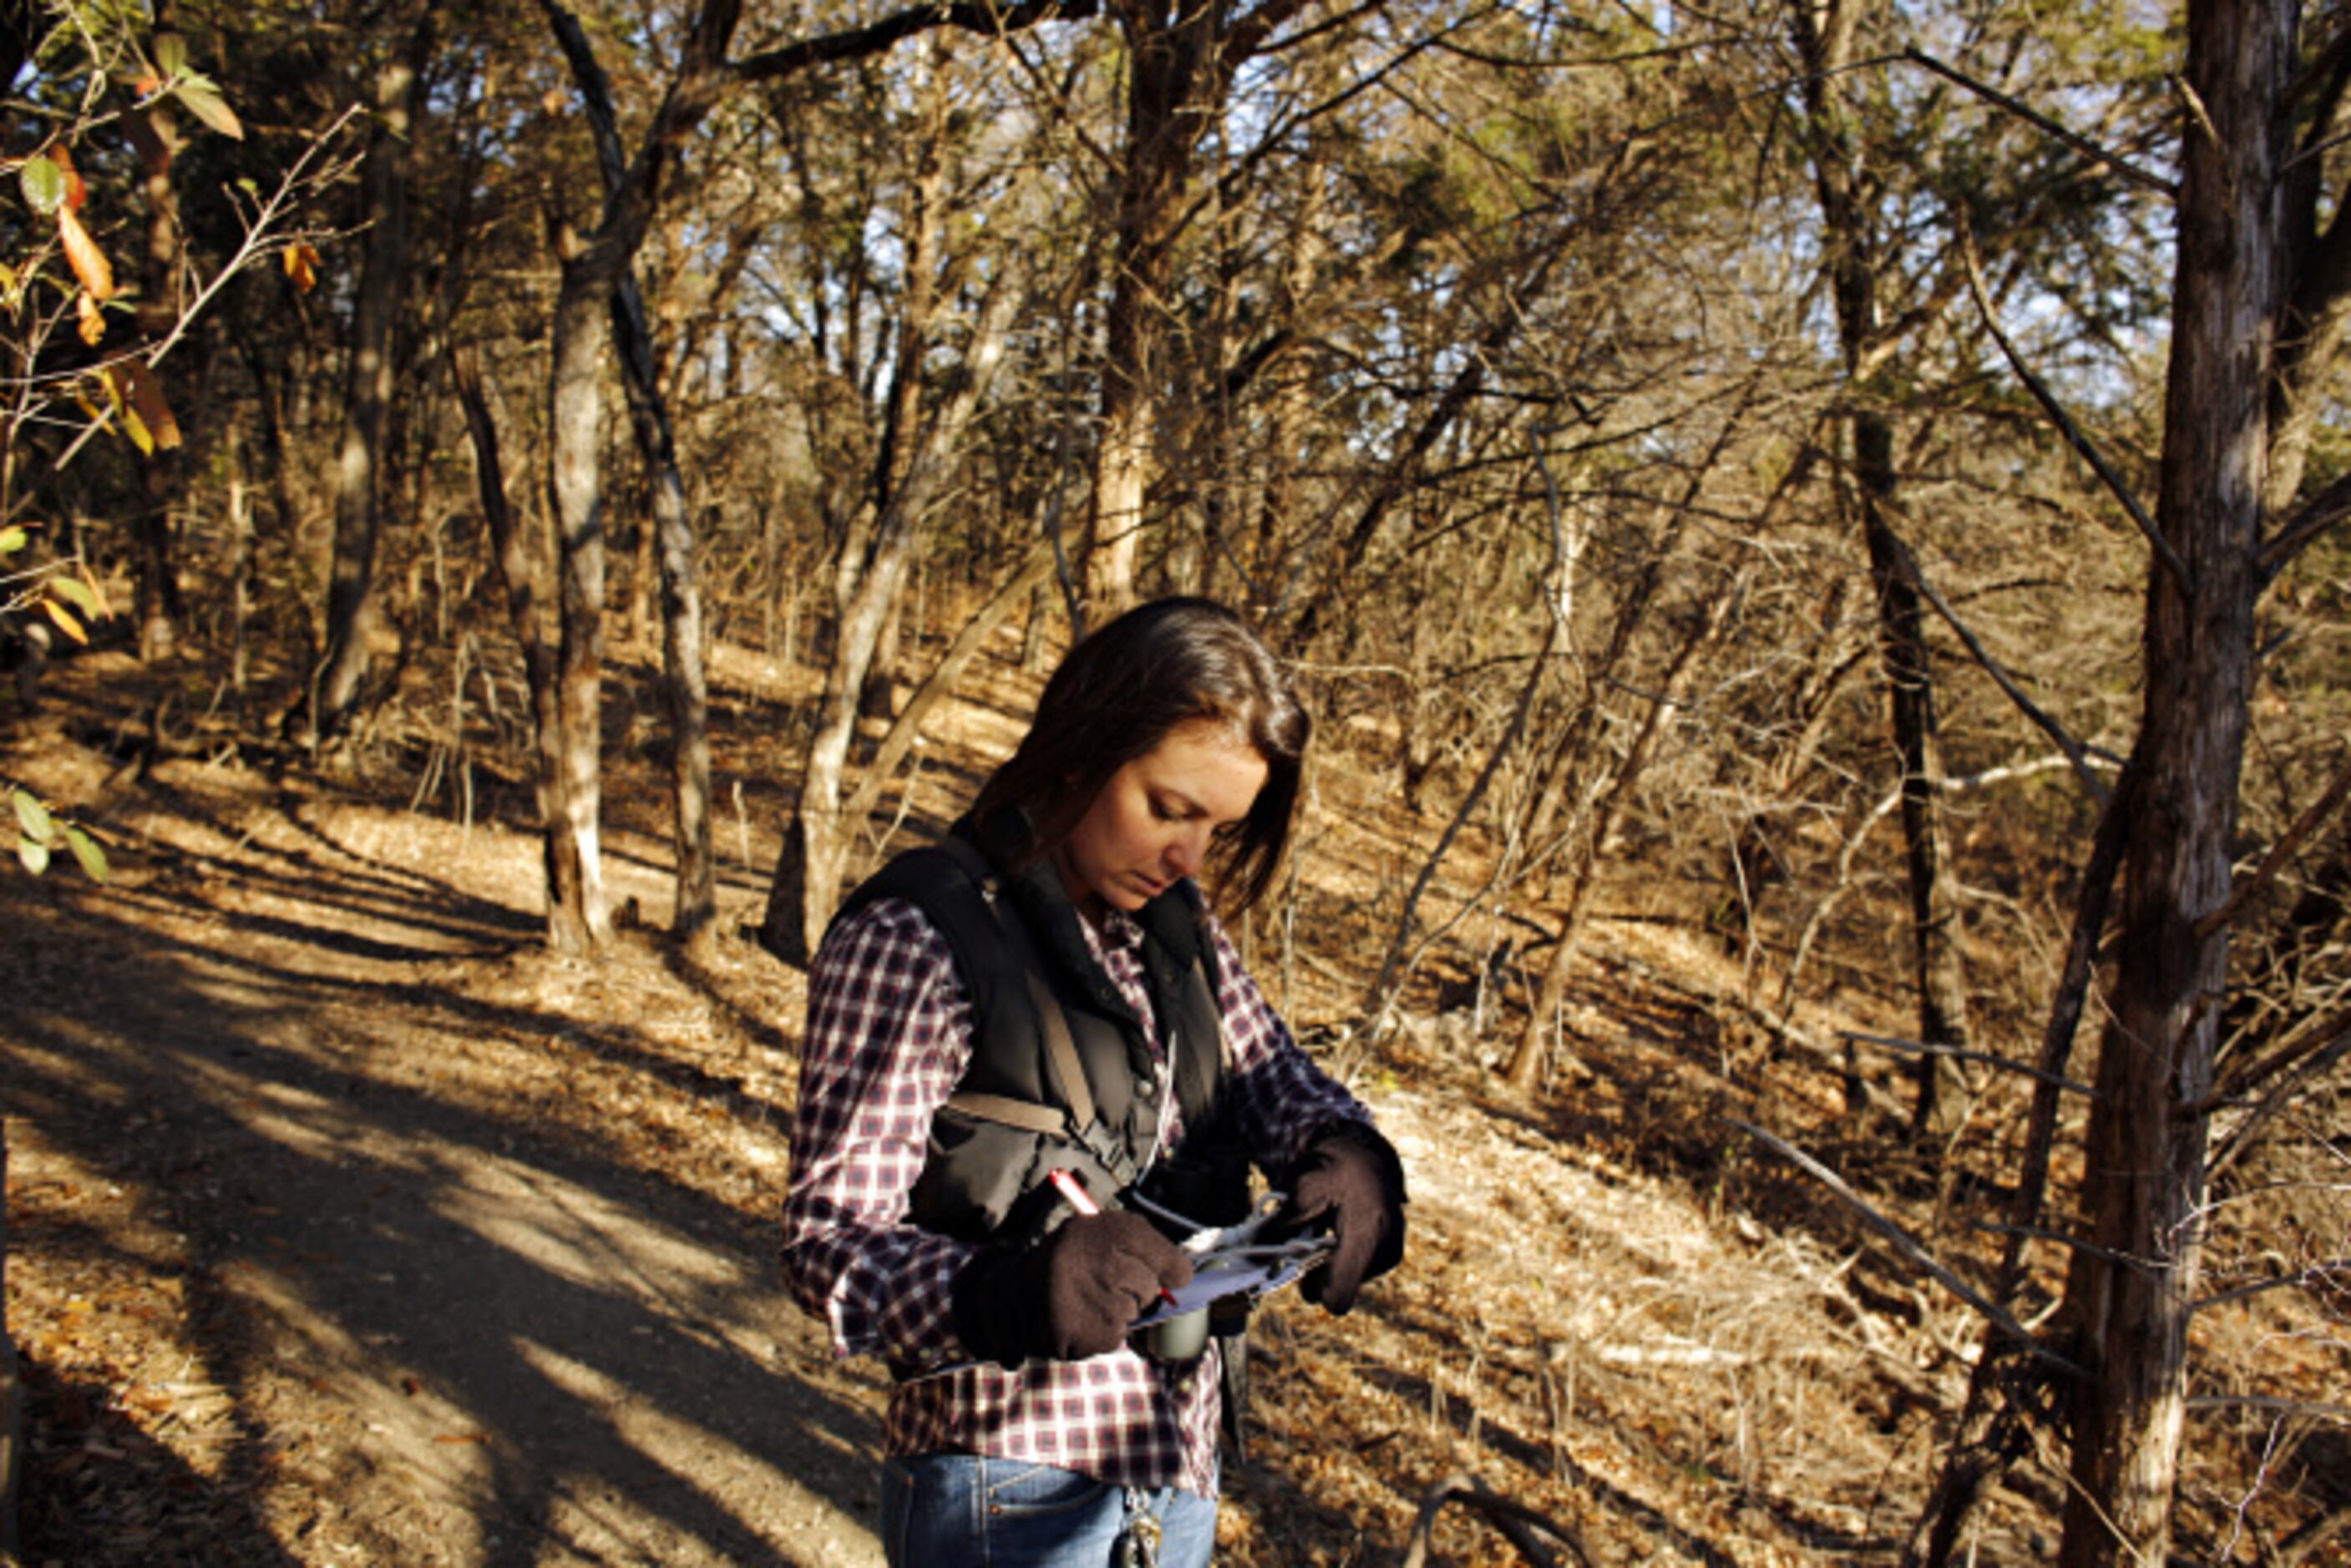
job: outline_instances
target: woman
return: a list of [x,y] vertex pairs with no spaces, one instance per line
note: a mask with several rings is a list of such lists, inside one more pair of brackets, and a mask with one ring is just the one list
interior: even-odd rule
[[893,1564],[1207,1563],[1214,1544],[1220,1352],[1166,1361],[1130,1348],[1130,1325],[1191,1277],[1190,1258],[1141,1210],[1147,1205],[1220,1225],[1245,1214],[1249,1163],[1289,1197],[1287,1221],[1332,1231],[1332,1254],[1302,1285],[1309,1298],[1343,1315],[1364,1282],[1401,1261],[1403,1169],[1359,1103],[1310,1063],[1249,975],[1194,880],[1207,871],[1231,908],[1247,909],[1270,886],[1290,829],[1309,722],[1281,667],[1236,615],[1208,600],[1178,597],[1140,607],[1080,642],[1049,681],[1028,734],[942,846],[902,856],[850,898],[815,956],[782,1257],[795,1297],[827,1323],[838,1355],[882,1354],[897,1376],[885,1422],[882,1530]]

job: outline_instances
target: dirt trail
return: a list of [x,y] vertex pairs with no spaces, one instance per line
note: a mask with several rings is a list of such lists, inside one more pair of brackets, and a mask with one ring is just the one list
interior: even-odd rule
[[[534,884],[524,839],[266,791],[190,766],[149,783],[111,888],[11,877],[0,913],[12,1188],[20,1234],[81,1262],[53,1317],[13,1300],[37,1400],[162,1415],[193,1441],[145,1448],[179,1511],[150,1519],[138,1509],[60,1522],[55,1490],[33,1486],[27,1560],[70,1544],[75,1561],[162,1562],[193,1516],[250,1515],[250,1535],[207,1544],[202,1561],[306,1561],[872,1563],[876,1387],[869,1370],[837,1367],[779,1288],[754,1189],[784,1169],[774,1096],[783,1064],[713,983],[686,1009],[657,949],[642,940],[592,971],[540,957],[536,919],[492,892]],[[111,1329],[153,1339],[141,1377],[115,1387],[76,1386],[75,1366]],[[667,1136],[673,1124],[724,1116],[729,1127],[716,1156]],[[53,1451],[34,1458],[35,1478],[87,1489],[104,1466],[59,1467]],[[91,1448],[119,1460],[131,1436],[92,1417]],[[622,895],[661,896],[617,845]],[[11,1297],[44,1285],[18,1268]],[[798,1007],[780,989],[752,1002]]]
[[[26,1354],[33,1438],[25,1519],[28,1563],[872,1564],[882,1381],[871,1363],[837,1364],[780,1288],[773,1261],[803,980],[732,938],[698,956],[631,929],[591,967],[544,953],[535,836],[512,823],[477,826],[191,759],[110,788],[96,746],[57,739],[8,758],[17,777],[107,831],[118,876],[101,889],[70,871],[0,880],[0,1089],[8,1116],[9,1321]],[[1322,1036],[1405,1155],[1415,1192],[1410,1257],[1345,1321],[1279,1299],[1256,1319],[1252,1451],[1227,1472],[1217,1561],[1230,1568],[1395,1561],[1431,1487],[1463,1470],[1583,1532],[1600,1562],[1834,1563],[1885,1547],[1916,1476],[1896,1462],[1957,1389],[1949,1325],[1865,1292],[1850,1249],[1694,1201],[1688,1178],[1736,1158],[1719,1120],[1752,1089],[1703,1010],[1634,981],[1634,963],[1683,974],[1713,961],[1666,929],[1632,925],[1596,950],[1569,1010],[1582,1075],[1533,1104],[1495,1102],[1480,1059],[1503,1047],[1457,1014],[1414,1024],[1371,1057]],[[1377,809],[1350,799],[1314,825],[1302,917],[1335,945],[1376,951]],[[610,797],[604,862],[617,905],[658,924],[668,909],[666,848],[643,828],[659,793],[642,776]],[[721,929],[756,915],[773,838],[727,846]],[[1447,1562],[1515,1561],[1489,1523],[1448,1508],[1431,1543]],[[1742,1199],[1816,1221],[1769,1168],[1740,1167]],[[1293,1023],[1344,1017],[1345,997],[1308,993],[1313,962],[1298,966]],[[942,799],[970,782],[940,763]]]

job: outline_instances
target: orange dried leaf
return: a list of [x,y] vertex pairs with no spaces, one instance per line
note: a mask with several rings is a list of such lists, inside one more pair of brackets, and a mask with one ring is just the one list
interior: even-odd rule
[[316,248],[306,242],[295,241],[284,247],[283,261],[286,272],[298,291],[308,293],[315,287],[320,257]]
[[105,334],[106,327],[102,313],[98,304],[86,291],[77,296],[78,333],[85,343],[94,347],[101,341]]
[[65,177],[66,204],[77,213],[86,205],[88,187],[74,166],[69,146],[61,140],[51,144],[46,153],[58,167]]
[[163,396],[156,375],[151,368],[135,361],[129,366],[130,390],[133,407],[152,435],[156,448],[173,451],[182,445],[182,434],[173,414]]
[[41,605],[50,619],[63,631],[77,643],[87,645],[89,639],[86,632],[69,610],[57,599],[45,598]]
[[103,253],[87,233],[68,205],[63,205],[57,212],[60,239],[68,262],[77,278],[93,299],[102,304],[117,292],[111,269]]

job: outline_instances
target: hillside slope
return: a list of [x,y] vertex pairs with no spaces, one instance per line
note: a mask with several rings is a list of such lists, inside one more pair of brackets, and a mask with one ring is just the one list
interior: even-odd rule
[[[25,1545],[30,1563],[872,1563],[880,1369],[832,1363],[775,1277],[771,1229],[785,1176],[803,978],[732,934],[691,958],[647,929],[667,906],[657,773],[640,759],[614,773],[608,873],[641,915],[594,966],[556,961],[538,944],[537,840],[506,819],[485,758],[482,821],[407,806],[415,782],[380,774],[333,791],[250,764],[232,734],[124,768],[134,671],[85,660],[74,713],[16,737],[7,767],[105,833],[114,881],[11,877],[0,914],[12,1247],[6,1303],[31,1393]],[[1876,1553],[1900,1538],[1931,1470],[1936,1407],[1956,1403],[1969,1325],[1950,1304],[1905,1284],[1844,1218],[1721,1119],[1747,1112],[1761,1072],[1833,1090],[1822,1065],[1783,1062],[1703,1005],[1721,956],[1661,923],[1603,923],[1571,1008],[1579,1070],[1527,1105],[1496,1096],[1475,1007],[1419,1018],[1370,1051],[1342,1028],[1357,975],[1328,954],[1374,950],[1366,886],[1401,865],[1410,827],[1353,803],[1376,792],[1328,776],[1302,867],[1320,940],[1310,961],[1258,961],[1310,1043],[1374,1105],[1407,1159],[1414,1196],[1409,1261],[1343,1322],[1287,1299],[1259,1315],[1252,1452],[1228,1473],[1220,1561],[1261,1564],[1395,1561],[1430,1489],[1461,1472],[1573,1532],[1594,1562],[1828,1563]],[[1019,693],[947,718],[909,824],[934,826],[1008,732]],[[725,929],[757,919],[776,814],[746,806],[726,837]],[[1444,1562],[1517,1562],[1484,1512],[1458,1505],[1438,1514],[1430,1545]],[[771,793],[786,724],[743,722],[722,746],[721,772]],[[2026,1506],[1990,1516],[1980,1561],[2042,1556]]]

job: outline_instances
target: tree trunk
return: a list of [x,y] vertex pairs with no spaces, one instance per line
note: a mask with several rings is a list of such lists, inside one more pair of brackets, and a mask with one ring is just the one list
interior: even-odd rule
[[547,825],[550,944],[560,953],[584,955],[609,940],[611,929],[601,870],[601,683],[606,577],[601,471],[604,442],[603,368],[611,336],[613,296],[630,279],[632,262],[657,210],[663,175],[677,146],[711,109],[725,78],[726,52],[740,11],[730,0],[707,0],[691,31],[684,59],[635,160],[625,162],[611,110],[609,86],[576,16],[549,0],[549,22],[587,101],[606,194],[598,228],[584,239],[566,235],[550,344],[549,491],[557,531],[559,648],[554,675],[557,740],[541,750],[555,773],[543,795],[553,808]]
[[836,577],[837,612],[832,650],[806,767],[792,805],[759,939],[763,946],[789,962],[805,963],[813,954],[846,880],[855,824],[843,799],[847,765],[857,721],[857,704],[888,609],[904,587],[916,520],[930,506],[947,478],[953,451],[991,382],[1020,296],[1018,287],[998,275],[976,326],[959,384],[935,414],[892,502],[876,522],[864,569]]
[[1170,373],[1168,360],[1177,243],[1187,223],[1186,199],[1201,140],[1219,123],[1236,70],[1303,1],[1264,0],[1241,16],[1221,0],[1173,8],[1149,0],[1121,0],[1115,7],[1127,53],[1127,117],[1116,214],[1113,290],[1106,320],[1103,374],[1085,579],[1085,621],[1098,626],[1135,601],[1145,499],[1156,472],[1154,447]]
[[1699,668],[1698,652],[1710,646],[1727,620],[1737,596],[1735,591],[1715,597],[1677,651],[1659,693],[1650,701],[1634,738],[1577,840],[1578,846],[1557,945],[1547,963],[1525,1025],[1503,1074],[1510,1087],[1523,1094],[1535,1086],[1543,1060],[1546,1032],[1562,1005],[1580,947],[1590,893],[1596,883],[1602,846],[1614,830],[1672,713],[1685,701]]
[[408,166],[416,90],[433,44],[434,16],[429,6],[417,20],[406,57],[387,60],[376,74],[370,140],[365,160],[363,256],[354,301],[343,420],[335,470],[335,523],[328,584],[325,653],[309,705],[308,731],[313,739],[340,732],[351,719],[369,666],[369,629],[374,615],[373,576],[378,543],[387,416],[394,388],[394,337],[409,282],[407,211]]
[[[182,489],[177,453],[160,449],[147,456],[140,474],[142,503],[137,516],[134,612],[141,661],[152,662],[168,657],[174,650],[186,610],[177,572],[172,521],[172,501]],[[154,337],[168,331],[181,319],[181,293],[176,286],[183,240],[176,193],[170,178],[172,156],[184,143],[162,104],[155,104],[143,110],[144,124],[166,155],[147,162],[142,184],[147,208],[141,269],[142,298],[137,310],[142,330]]]
[[2189,1317],[2200,1271],[2210,1091],[2227,965],[2227,928],[2201,924],[2226,902],[2251,681],[2279,260],[2278,140],[2296,15],[2292,0],[2190,0],[2184,80],[2201,110],[2183,126],[2173,324],[2156,524],[2185,568],[2149,567],[2142,722],[2131,764],[2140,774],[2137,827],[2126,853],[2117,966],[2087,1134],[2082,1184],[2089,1248],[2075,1252],[2066,1294],[2078,1356],[2092,1371],[2071,1397],[2072,1464],[2060,1563],[2074,1568],[2167,1560],[2185,1404]]
[[[1900,770],[1900,809],[1911,919],[1913,976],[1917,1005],[1917,1039],[1924,1044],[1964,1047],[1968,1037],[1966,992],[1955,882],[1949,861],[1936,693],[1920,597],[1904,566],[1905,546],[1890,527],[1886,513],[1895,500],[1891,422],[1870,410],[1856,410],[1852,421],[1861,515],[1876,597],[1880,657],[1888,685],[1892,737]],[[1963,1087],[1953,1057],[1931,1052],[1917,1058],[1912,1127],[1921,1134],[1948,1135],[1964,1113],[1958,1097]]]
[[695,560],[695,535],[677,462],[673,428],[656,376],[654,348],[633,277],[614,293],[611,306],[635,433],[652,486],[660,584],[665,691],[673,744],[673,809],[676,865],[673,932],[690,940],[712,923],[716,915],[716,863],[710,797],[710,753],[703,613]]
[[501,584],[523,659],[533,718],[538,757],[535,793],[547,859],[544,867],[550,896],[555,884],[552,826],[562,811],[559,792],[564,776],[560,764],[561,726],[554,669],[540,625],[545,589],[544,553],[528,542],[507,500],[496,428],[472,351],[468,348],[451,355],[452,379],[466,420],[475,454],[477,489],[492,545],[492,566]]
[[[2022,1160],[2007,1211],[2009,1229],[1991,1292],[1993,1302],[2011,1307],[2025,1276],[2025,1242],[2042,1228],[2060,1117],[2059,1080],[2067,1073],[2082,1012],[2087,1004],[2117,869],[2136,813],[2137,778],[2126,772],[2100,819],[2083,875],[2066,954],[2043,1033]],[[2035,1429],[2049,1429],[2055,1397],[2046,1370],[2027,1346],[2000,1333],[1988,1337],[1970,1375],[1968,1390],[1943,1453],[1941,1471],[1904,1548],[1899,1568],[1944,1568],[1959,1550],[1974,1513],[1993,1485],[2032,1449]]]
[[238,424],[231,422],[224,432],[224,457],[228,477],[228,505],[229,556],[226,572],[229,597],[229,680],[231,690],[242,697],[247,688],[250,665],[249,629],[255,565],[251,487]]
[[[632,421],[651,495],[653,516],[636,573],[634,618],[642,629],[647,578],[658,575],[664,670],[664,690],[672,739],[672,794],[675,877],[672,931],[690,942],[712,925],[716,914],[716,874],[710,791],[708,704],[703,609],[696,573],[694,527],[677,461],[674,433],[657,369],[659,363],[639,285],[627,254],[610,262],[618,277],[610,297],[611,329],[617,342]],[[625,209],[616,119],[604,80],[581,46],[573,49],[573,62],[599,144],[608,203],[614,210]]]
[[610,939],[611,929],[601,867],[601,687],[606,566],[600,466],[604,442],[603,368],[610,337],[610,301],[614,284],[609,255],[592,248],[565,258],[552,334],[550,406],[550,497],[557,532],[559,642],[555,668],[557,733],[549,840],[550,944],[559,954],[585,955]]
[[[1959,1048],[1968,1043],[1957,902],[1939,796],[1941,763],[1932,671],[1918,596],[1900,569],[1900,543],[1890,532],[1890,515],[1899,503],[1891,421],[1869,385],[1885,347],[1879,315],[1881,241],[1865,193],[1868,154],[1844,94],[1844,73],[1854,61],[1857,0],[1833,0],[1820,10],[1798,2],[1788,10],[1792,32],[1807,72],[1804,85],[1813,163],[1846,383],[1848,429],[1862,530],[1876,592],[1879,648],[1889,691],[1889,725],[1900,774],[1905,854],[1912,918],[1912,952],[1921,1043]],[[1945,1132],[1958,1111],[1953,1059],[1932,1052],[1920,1057],[1913,1123],[1921,1131]]]
[[1100,421],[1085,576],[1086,618],[1099,626],[1135,601],[1144,502],[1154,472],[1153,441],[1159,417],[1176,244],[1196,139],[1209,120],[1209,106],[1191,101],[1187,88],[1199,68],[1197,33],[1217,6],[1196,6],[1190,25],[1165,26],[1155,7],[1130,5],[1120,7],[1129,48],[1127,133],[1118,208],[1113,291],[1107,318]]

